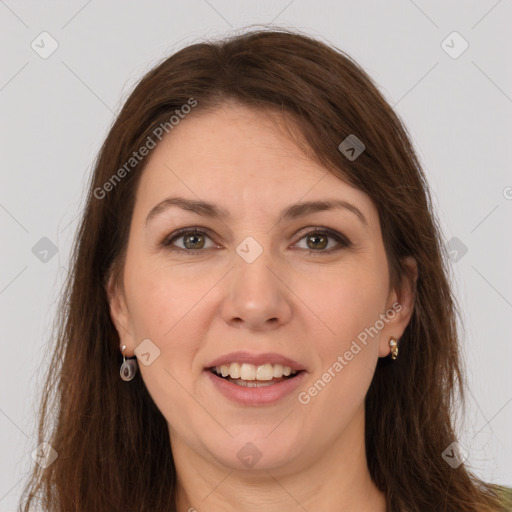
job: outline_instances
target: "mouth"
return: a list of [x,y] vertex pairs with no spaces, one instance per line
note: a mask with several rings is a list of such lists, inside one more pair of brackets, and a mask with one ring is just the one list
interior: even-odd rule
[[275,405],[293,394],[305,379],[308,371],[305,365],[285,355],[273,352],[255,353],[244,351],[236,351],[221,356],[205,365],[203,372],[213,386],[213,390],[220,393],[230,401],[239,405],[256,407]]
[[[213,389],[220,393],[231,402],[238,405],[255,407],[276,405],[286,398],[292,396],[297,390],[306,377],[307,370],[296,368],[293,374],[290,367],[281,369],[275,365],[261,365],[262,369],[248,367],[243,364],[234,363],[230,365],[223,365],[219,367],[208,367],[204,369],[204,374],[213,386]],[[271,375],[269,366],[273,369]],[[212,400],[216,399],[213,395]]]
[[305,370],[296,370],[289,367],[277,364],[274,365],[270,364],[259,365],[231,363],[230,365],[215,366],[206,369],[216,378],[229,382],[238,386],[251,388],[266,387],[278,384],[285,381],[294,379],[305,372]]

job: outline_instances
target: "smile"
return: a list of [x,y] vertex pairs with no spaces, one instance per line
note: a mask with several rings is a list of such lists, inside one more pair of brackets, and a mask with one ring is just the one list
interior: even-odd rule
[[[230,400],[242,405],[257,406],[272,405],[278,402],[297,389],[307,372],[303,370],[299,371],[293,371],[288,367],[278,368],[282,365],[263,364],[257,367],[249,364],[244,371],[245,363],[240,365],[240,375],[236,377],[231,377],[231,368],[238,363],[233,363],[229,366],[224,365],[224,373],[222,367],[211,367],[204,372],[209,378],[215,389]],[[260,368],[265,368],[259,372],[259,379],[257,371]],[[280,376],[274,378],[274,372]],[[236,375],[236,365],[234,374]]]

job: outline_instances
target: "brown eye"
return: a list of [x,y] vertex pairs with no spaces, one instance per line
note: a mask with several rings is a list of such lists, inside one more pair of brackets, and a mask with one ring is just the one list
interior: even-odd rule
[[204,236],[200,234],[187,234],[181,237],[184,241],[184,246],[188,249],[194,250],[203,248],[205,243],[204,238]]
[[316,234],[312,234],[314,235],[307,235],[308,243],[308,247],[314,250],[320,249],[324,249],[327,247],[328,243],[328,237],[322,234],[318,235]]
[[[346,248],[352,245],[350,241],[343,235],[333,230],[326,228],[316,228],[315,230],[308,233],[301,238],[300,241],[306,239],[306,247],[302,247],[306,250],[309,250],[310,254],[318,253],[320,254],[333,252],[342,248]],[[334,247],[327,248],[331,239],[335,242]]]
[[204,232],[194,228],[187,228],[185,229],[179,230],[168,237],[162,242],[162,246],[173,251],[194,254],[198,253],[215,245],[206,246],[206,240],[212,238]]

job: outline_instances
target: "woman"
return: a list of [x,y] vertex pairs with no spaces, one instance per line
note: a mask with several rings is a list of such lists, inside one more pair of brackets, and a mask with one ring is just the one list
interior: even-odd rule
[[[463,395],[456,324],[456,307],[447,276],[446,259],[427,184],[404,127],[365,72],[345,54],[308,37],[282,30],[253,32],[218,42],[191,45],[168,58],[145,76],[128,99],[101,148],[75,246],[72,275],[63,302],[58,341],[43,400],[39,438],[51,447],[52,461],[35,467],[22,511],[40,494],[42,510],[63,511],[272,511],[281,510],[486,512],[511,510],[500,488],[480,481],[467,469],[452,426],[451,405]],[[55,396],[56,424],[51,432],[47,426]]]

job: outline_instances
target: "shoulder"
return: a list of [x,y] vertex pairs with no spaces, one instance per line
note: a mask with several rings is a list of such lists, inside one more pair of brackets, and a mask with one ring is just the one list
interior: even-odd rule
[[504,506],[505,505],[510,505],[512,508],[512,488],[507,487],[503,486],[499,486],[497,489],[503,501]]

